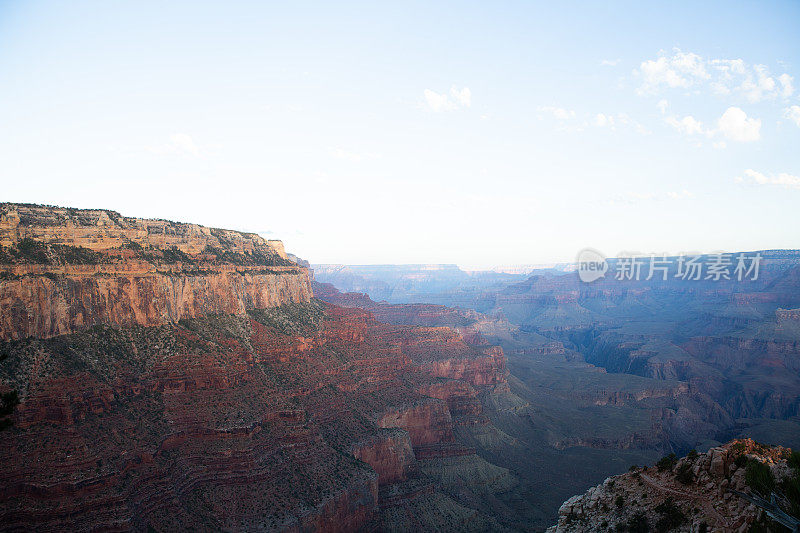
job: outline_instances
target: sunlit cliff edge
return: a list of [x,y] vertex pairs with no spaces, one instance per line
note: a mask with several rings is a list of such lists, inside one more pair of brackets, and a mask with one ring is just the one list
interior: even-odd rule
[[25,204],[0,203],[0,339],[13,339],[31,336],[48,337],[70,333],[98,324],[151,326],[211,314],[243,314],[246,310],[268,308],[291,302],[308,302],[312,295],[307,269],[288,258],[280,241],[265,239],[256,234],[207,227],[193,224],[125,217],[113,211],[76,209]]

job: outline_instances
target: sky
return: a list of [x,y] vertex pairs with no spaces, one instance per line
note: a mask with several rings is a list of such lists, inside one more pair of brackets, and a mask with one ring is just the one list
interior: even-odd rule
[[587,246],[613,256],[623,252],[664,253],[734,251],[800,247],[800,2],[356,2],[57,2],[0,0],[0,200],[116,210],[127,216],[162,218],[254,232],[283,240],[288,250],[315,263],[455,263],[469,269],[568,261]]

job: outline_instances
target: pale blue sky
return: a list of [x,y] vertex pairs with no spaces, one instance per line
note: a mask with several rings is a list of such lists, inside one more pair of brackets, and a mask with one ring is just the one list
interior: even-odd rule
[[314,262],[375,263],[444,262],[473,267],[569,260],[586,245],[612,255],[622,251],[661,252],[740,250],[800,247],[800,2],[573,3],[497,2],[473,3],[366,3],[160,2],[0,2],[0,200],[111,208],[131,216],[156,217],[252,231],[284,240],[288,249]]

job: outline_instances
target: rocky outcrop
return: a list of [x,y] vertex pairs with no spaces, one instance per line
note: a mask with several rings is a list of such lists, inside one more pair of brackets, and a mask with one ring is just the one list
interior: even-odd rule
[[782,309],[780,308],[775,311],[776,321],[780,324],[800,324],[800,309]]
[[454,441],[452,418],[446,403],[435,399],[426,399],[415,405],[404,408],[390,410],[378,419],[377,425],[382,428],[401,428],[408,432],[412,445],[416,447],[445,442],[449,443]]
[[168,249],[173,248],[190,255],[205,253],[210,247],[237,253],[251,253],[275,254],[286,260],[286,254],[281,241],[264,239],[257,234],[207,227],[195,224],[174,222],[163,220],[125,217],[114,211],[98,209],[79,209],[27,204],[1,203],[0,208],[0,245],[9,248],[26,239],[49,244],[69,245],[96,251],[109,251],[138,245],[144,248]]
[[262,309],[295,302],[308,302],[312,295],[308,270],[289,260],[280,241],[268,241],[257,235],[194,225],[123,217],[117,213],[100,210],[84,210],[0,203],[0,339],[17,339],[33,336],[42,338],[65,334],[102,324],[124,326],[136,324],[150,326],[213,314],[242,314],[249,309]]
[[[732,442],[700,454],[693,453],[683,458],[665,457],[653,468],[633,468],[628,473],[606,479],[603,483],[567,500],[559,510],[558,524],[547,530],[551,533],[638,529],[642,531],[746,531],[757,521],[761,527],[767,519],[764,512],[741,494],[770,497],[762,492],[771,484],[796,483],[793,479],[800,475],[799,465],[790,466],[791,449],[759,445],[749,438]],[[759,471],[760,476],[745,473],[750,470]]]
[[408,431],[398,431],[386,430],[362,443],[358,443],[353,446],[353,455],[358,459],[366,463],[375,470],[378,475],[379,486],[404,481],[407,477],[416,460]]

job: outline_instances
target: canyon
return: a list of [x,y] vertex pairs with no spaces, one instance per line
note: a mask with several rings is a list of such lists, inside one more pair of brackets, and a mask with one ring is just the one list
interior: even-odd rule
[[[622,523],[631,513],[609,518],[574,496],[614,475],[625,486],[630,464],[654,464],[662,455],[700,449],[708,476],[717,450],[734,437],[749,437],[798,447],[800,262],[795,252],[764,252],[763,277],[751,284],[657,281],[640,284],[605,279],[590,285],[559,269],[521,273],[465,273],[452,266],[314,267],[285,251],[281,243],[253,234],[184,223],[126,217],[114,212],[21,204],[0,204],[0,519],[4,530],[164,530],[399,531],[403,530],[540,531],[557,521],[559,530],[579,525],[576,514]],[[743,505],[730,511],[751,524],[759,515]]]
[[[556,359],[538,354],[561,352],[571,360],[614,375],[637,376],[667,383],[679,382],[682,392],[655,417],[668,449],[679,453],[720,444],[732,438],[752,436],[772,443],[800,447],[800,323],[797,318],[800,305],[800,253],[793,250],[760,250],[760,271],[756,279],[685,280],[677,276],[675,257],[665,278],[622,280],[611,274],[591,283],[582,283],[574,272],[555,269],[533,270],[524,281],[475,287],[474,279],[439,291],[404,293],[405,282],[392,286],[392,305],[429,304],[481,315],[480,324],[494,324],[490,331],[486,325],[486,339],[504,346],[512,376],[525,375],[533,357],[549,364]],[[382,270],[358,269],[363,285],[372,286],[384,279]],[[619,381],[611,395],[623,394],[624,383]],[[329,280],[324,271],[315,279],[322,284]],[[401,266],[397,266],[393,277],[403,279]],[[609,259],[611,273],[619,260]],[[413,279],[417,271],[412,266],[407,275]]]
[[[601,471],[622,473],[632,464],[651,464],[663,454],[710,450],[736,438],[752,438],[762,442],[800,449],[800,324],[797,320],[800,303],[800,253],[790,250],[762,251],[761,271],[757,280],[681,281],[671,269],[667,279],[618,280],[611,276],[586,284],[568,269],[533,270],[524,281],[480,285],[474,278],[460,283],[451,271],[431,271],[452,281],[443,291],[433,285],[415,286],[419,268],[396,266],[388,278],[383,269],[357,268],[358,278],[329,275],[330,267],[316,274],[316,292],[342,305],[370,309],[385,321],[408,322],[408,310],[427,306],[426,323],[435,323],[433,316],[469,335],[479,332],[488,342],[500,345],[506,352],[510,391],[533,406],[534,419],[527,425],[515,420],[506,423],[494,412],[493,423],[522,442],[535,456],[551,460],[513,461],[514,454],[507,449],[496,455],[477,446],[482,455],[516,472],[523,481],[518,491],[528,490],[543,505],[557,507],[582,483],[590,487]],[[375,296],[390,294],[389,301],[372,302],[372,294],[331,296],[325,290],[327,281],[377,289]],[[581,465],[565,472],[564,465]],[[563,481],[575,474],[574,484]],[[548,482],[536,483],[535,476]]]

